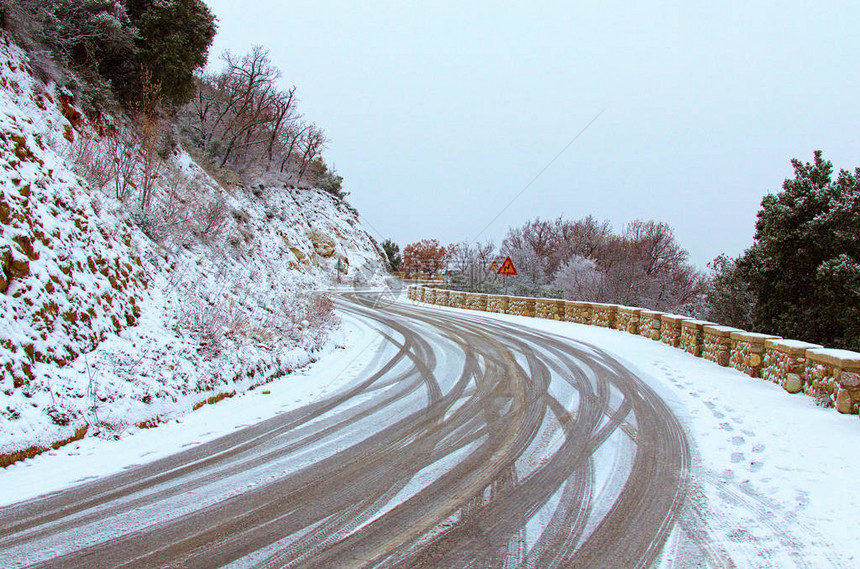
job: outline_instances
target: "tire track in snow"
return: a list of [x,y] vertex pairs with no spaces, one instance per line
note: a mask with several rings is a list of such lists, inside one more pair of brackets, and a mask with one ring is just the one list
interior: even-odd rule
[[[163,460],[0,511],[9,524],[0,529],[0,553],[31,551],[21,564],[48,567],[256,566],[299,567],[636,567],[652,565],[668,537],[684,500],[690,457],[683,431],[666,405],[640,380],[601,350],[487,318],[400,305],[377,307],[363,295],[347,295],[338,308],[375,323],[386,341],[381,356],[353,387],[316,404],[276,417]],[[226,479],[254,485],[190,511],[175,511],[175,503],[192,492],[203,494]],[[614,453],[630,470],[620,488],[600,486],[595,474],[597,452]],[[110,527],[115,516],[132,516],[141,507],[155,512],[148,522],[134,528]],[[537,437],[550,418],[561,436],[561,444],[547,450]],[[551,394],[552,382],[562,382],[578,395],[566,405]],[[536,536],[530,523],[541,511],[549,520]],[[323,447],[336,449],[307,464],[301,459]],[[605,445],[621,439],[633,459]],[[81,527],[102,528],[85,540],[75,531]],[[536,466],[520,472],[516,464],[524,458]],[[283,476],[273,476],[273,465],[285,465]],[[46,554],[46,546],[60,546],[55,557]],[[434,475],[416,486],[418,473]]]

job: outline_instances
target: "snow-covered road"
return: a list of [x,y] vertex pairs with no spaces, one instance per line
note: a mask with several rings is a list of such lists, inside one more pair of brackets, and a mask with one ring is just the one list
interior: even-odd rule
[[356,566],[451,567],[856,567],[859,548],[858,499],[852,492],[860,467],[860,424],[760,380],[753,380],[656,342],[616,331],[558,322],[397,303],[376,306],[373,297],[346,295],[340,302],[350,346],[329,355],[307,372],[284,378],[268,387],[196,412],[182,421],[117,441],[86,440],[0,472],[0,504],[4,523],[0,531],[0,558],[3,566],[115,567],[189,566],[342,567]]

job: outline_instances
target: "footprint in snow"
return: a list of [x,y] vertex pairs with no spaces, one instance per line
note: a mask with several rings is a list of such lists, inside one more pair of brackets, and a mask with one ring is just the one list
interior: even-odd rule
[[731,441],[734,446],[738,446],[742,445],[745,441],[744,437],[740,436],[734,436],[731,440]]
[[732,431],[734,431],[734,427],[729,423],[728,422],[724,422],[720,424],[720,428],[723,430],[731,432]]
[[756,473],[754,472],[758,472],[763,468],[764,464],[763,462],[753,461],[751,462],[750,463],[750,471]]
[[755,444],[752,448],[752,452],[755,453],[761,453],[765,451],[766,446],[763,444]]
[[713,416],[716,418],[721,419],[725,417],[725,415],[721,412],[717,411],[713,411]]
[[744,454],[741,452],[732,452],[731,455],[730,461],[733,463],[739,463],[744,461],[745,459]]

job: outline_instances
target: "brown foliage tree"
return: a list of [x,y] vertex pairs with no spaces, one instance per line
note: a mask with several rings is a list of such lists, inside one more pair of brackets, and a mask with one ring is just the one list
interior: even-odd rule
[[441,246],[436,239],[425,239],[418,242],[407,245],[403,250],[403,259],[400,266],[408,275],[416,272],[427,273],[431,276],[444,268],[446,263],[449,259],[451,252],[457,247],[449,246],[448,248]]

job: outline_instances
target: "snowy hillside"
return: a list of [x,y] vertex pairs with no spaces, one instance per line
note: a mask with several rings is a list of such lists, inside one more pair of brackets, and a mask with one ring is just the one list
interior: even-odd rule
[[35,80],[25,53],[6,39],[0,41],[0,255],[0,370],[0,454],[5,462],[32,455],[49,446],[85,433],[118,436],[129,427],[153,425],[208,400],[212,401],[279,377],[316,358],[315,353],[333,347],[329,334],[337,325],[328,298],[318,293],[333,284],[339,268],[343,282],[367,282],[382,272],[381,251],[359,224],[355,210],[320,190],[288,188],[281,184],[222,187],[177,146],[149,172],[154,184],[146,201],[139,198],[144,166],[133,164],[122,181],[104,173],[130,153],[116,141],[129,139],[122,117],[86,117],[75,105],[70,91]]

